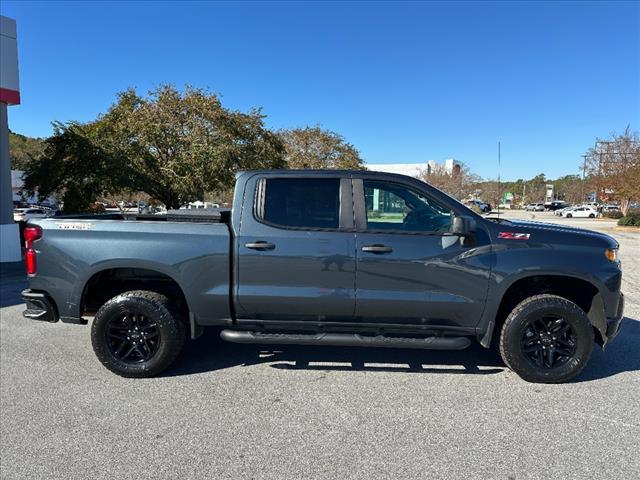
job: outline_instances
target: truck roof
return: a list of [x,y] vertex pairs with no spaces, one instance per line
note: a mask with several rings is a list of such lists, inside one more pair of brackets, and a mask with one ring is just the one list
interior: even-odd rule
[[394,177],[422,181],[421,179],[407,175],[371,170],[347,169],[257,169],[255,170],[239,170],[236,174],[236,179],[246,174],[250,175],[259,174],[272,174],[295,175],[339,176],[358,175],[369,175],[374,176],[383,175],[387,177]]

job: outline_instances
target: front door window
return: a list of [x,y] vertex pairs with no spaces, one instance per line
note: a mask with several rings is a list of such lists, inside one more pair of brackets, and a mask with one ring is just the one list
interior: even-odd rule
[[452,220],[451,211],[441,204],[419,192],[400,184],[385,182],[364,180],[364,185],[367,231],[390,231],[411,232],[442,233],[450,231]]

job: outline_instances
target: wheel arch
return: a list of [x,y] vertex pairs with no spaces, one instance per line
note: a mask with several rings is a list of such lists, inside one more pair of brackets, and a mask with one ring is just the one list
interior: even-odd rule
[[82,284],[82,288],[79,292],[78,305],[80,315],[93,313],[110,298],[127,291],[136,290],[148,290],[163,294],[170,298],[176,305],[183,317],[187,319],[190,311],[189,302],[180,284],[172,274],[164,269],[153,266],[135,266],[137,267],[109,265],[99,269],[94,270]]
[[580,307],[586,314],[595,330],[597,342],[601,345],[606,341],[606,319],[603,298],[597,285],[593,282],[586,278],[573,275],[550,273],[535,273],[514,278],[504,286],[499,302],[495,308],[495,314],[492,318],[487,329],[479,342],[488,349],[499,334],[503,323],[508,315],[518,303],[531,296],[541,294],[554,294],[571,301]]

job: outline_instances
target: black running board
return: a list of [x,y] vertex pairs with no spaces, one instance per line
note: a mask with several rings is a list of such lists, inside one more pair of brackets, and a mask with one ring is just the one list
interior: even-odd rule
[[265,333],[249,331],[241,331],[224,329],[220,334],[223,340],[235,343],[258,344],[320,345],[329,346],[350,346],[423,349],[448,350],[461,350],[467,348],[471,343],[468,337],[434,337],[419,338],[403,337],[367,336],[356,334],[330,333],[304,334],[272,333]]

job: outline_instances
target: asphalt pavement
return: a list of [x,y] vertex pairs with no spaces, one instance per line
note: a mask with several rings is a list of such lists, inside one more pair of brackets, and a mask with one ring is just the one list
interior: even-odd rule
[[91,350],[88,326],[43,323],[22,319],[18,292],[25,286],[20,267],[3,268],[1,281],[0,338],[0,478],[5,479],[148,479],[173,478],[252,479],[359,479],[470,478],[493,479],[586,478],[629,479],[640,476],[640,307],[638,295],[640,232],[617,231],[606,223],[607,232],[620,239],[628,306],[620,335],[604,352],[596,348],[590,363],[576,381],[561,385],[528,384],[509,371],[494,352],[475,346],[460,352],[341,348],[282,347],[276,349],[228,344],[219,340],[214,330],[189,345],[177,362],[164,376],[152,379],[122,379],[103,369]]

